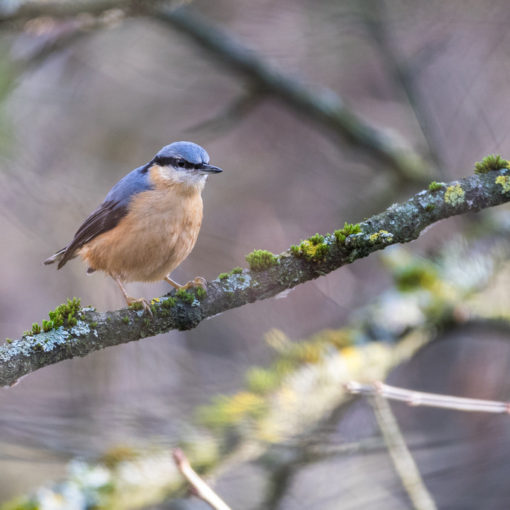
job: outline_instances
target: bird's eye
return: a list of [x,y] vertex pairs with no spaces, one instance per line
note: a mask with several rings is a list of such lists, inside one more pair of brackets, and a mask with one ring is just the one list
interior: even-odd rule
[[184,160],[180,160],[177,162],[177,166],[181,168],[184,168],[186,166],[186,162]]

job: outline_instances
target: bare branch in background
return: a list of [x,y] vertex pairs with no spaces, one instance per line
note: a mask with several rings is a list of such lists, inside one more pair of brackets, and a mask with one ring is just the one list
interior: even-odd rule
[[[378,437],[355,443],[331,445],[328,433],[324,435],[325,415],[331,429],[336,421],[330,412],[354,401],[341,384],[352,378],[363,380],[368,363],[375,378],[382,379],[393,369],[420,349],[425,344],[413,334],[394,344],[369,343],[355,348],[357,354],[353,360],[351,347],[346,348],[349,354],[335,348],[324,350],[324,362],[310,364],[304,360],[276,387],[266,395],[256,394],[264,403],[264,412],[254,414],[238,400],[237,395],[247,395],[246,388],[229,397],[222,395],[222,400],[237,401],[235,417],[217,423],[212,428],[199,416],[201,409],[196,409],[201,427],[188,434],[187,427],[179,432],[180,443],[184,445],[191,465],[200,466],[216,479],[227,477],[242,466],[252,462],[263,468],[271,482],[267,488],[260,487],[260,510],[280,509],[279,501],[284,494],[280,489],[293,480],[300,467],[332,455],[352,455],[358,453],[379,451],[385,448],[383,441]],[[44,485],[44,489],[35,491],[23,498],[24,508],[40,508],[42,497],[47,501],[49,493],[67,509],[74,500],[75,492],[66,489],[76,486],[101,508],[131,510],[137,508],[151,508],[164,500],[181,495],[186,484],[167,446],[159,447],[154,445],[146,449],[136,450],[125,458],[115,456],[105,465],[105,455],[91,464],[80,461],[82,468],[78,478],[71,468],[68,476],[53,483]],[[265,430],[273,430],[272,440],[268,440]],[[94,473],[102,472],[102,484]],[[289,391],[296,396],[290,402]]]
[[180,448],[173,451],[173,457],[177,467],[181,474],[188,482],[191,485],[193,494],[204,501],[212,508],[215,510],[231,510],[229,506],[209,487],[193,469],[183,452]]
[[47,17],[63,19],[75,17],[82,14],[87,14],[93,16],[99,16],[107,11],[120,9],[126,15],[142,15],[147,13],[156,7],[162,5],[179,5],[185,3],[187,0],[74,0],[72,2],[68,1],[32,1],[22,2],[14,9],[0,8],[0,23],[18,24],[37,17]]
[[257,300],[267,299],[295,286],[323,275],[390,245],[409,242],[417,238],[425,227],[445,218],[510,202],[510,170],[502,169],[447,183],[436,184],[429,190],[420,192],[404,203],[391,205],[387,210],[356,225],[355,232],[348,233],[349,229],[339,230],[325,236],[316,235],[278,256],[262,251],[252,253],[251,270],[234,271],[208,283],[207,294],[203,296],[189,294],[181,295],[170,294],[153,303],[154,318],[150,319],[141,312],[129,309],[100,313],[92,309],[81,309],[77,324],[23,337],[0,347],[0,386],[12,385],[21,377],[33,371],[65,359],[86,355],[93,351],[155,335],[174,329],[184,330],[194,328],[204,319]]
[[[419,90],[417,81],[414,76],[411,67],[404,63],[393,43],[387,29],[384,3],[379,0],[364,0],[362,8],[363,17],[368,33],[375,43],[376,48],[384,61],[384,66],[404,92],[413,111],[427,145],[430,158],[435,165],[438,172],[443,176],[443,171],[441,163],[441,147],[435,131],[430,122],[428,108]],[[430,50],[427,54],[429,59],[431,55]]]
[[88,36],[94,31],[105,27],[105,23],[101,20],[95,18],[91,18],[86,20],[74,21],[58,27],[48,27],[47,32],[42,43],[36,46],[27,56],[13,61],[13,74],[11,78],[14,81],[22,74],[40,65],[47,59],[53,55],[73,46],[74,43]]
[[[170,2],[162,0],[154,0],[147,2],[136,0],[90,0],[77,2],[26,2],[10,13],[0,13],[0,23],[18,23],[39,17],[62,18],[77,17],[82,14],[93,16],[100,16],[112,11],[118,11],[121,16],[140,16],[151,15],[184,33],[234,70],[246,76],[255,90],[273,95],[295,110],[300,112],[351,144],[361,149],[392,170],[403,180],[422,183],[431,175],[431,170],[417,153],[408,147],[403,147],[393,136],[358,116],[355,112],[346,106],[341,98],[330,89],[309,86],[293,76],[286,75],[273,65],[207,21],[182,9],[160,9],[161,4],[170,5],[174,8],[183,3],[183,0]],[[253,106],[249,101],[236,104],[227,113],[227,120],[232,121],[232,115],[245,112],[245,107]]]
[[49,57],[70,47],[77,41],[92,34],[96,30],[114,27],[127,16],[144,15],[161,4],[176,7],[181,5],[188,0],[149,0],[145,2],[134,0],[87,0],[74,2],[29,2],[21,3],[15,10],[4,12],[0,7],[0,27],[4,24],[23,24],[23,29],[30,33],[45,34],[29,55],[13,60],[13,71],[9,84],[23,73],[41,64]]
[[437,507],[426,487],[422,479],[417,466],[407,446],[388,402],[377,393],[371,396],[370,401],[379,427],[383,436],[395,469],[408,495],[415,510],[436,510]]
[[360,394],[372,396],[378,395],[386,399],[404,402],[411,406],[425,406],[469,412],[477,412],[501,414],[510,414],[510,402],[495,401],[480,399],[475,399],[430,393],[420,392],[392,386],[379,382],[372,384],[363,384],[353,381],[346,385],[348,391],[354,394]]
[[304,114],[348,142],[368,153],[378,161],[388,166],[402,178],[409,181],[422,182],[431,172],[419,155],[409,148],[401,148],[389,134],[369,123],[345,105],[344,101],[330,89],[309,86],[296,77],[285,74],[254,51],[246,47],[223,31],[202,18],[183,9],[172,11],[165,9],[153,12],[156,18],[186,34],[207,51],[216,57],[233,70],[242,74],[258,89],[273,95],[295,110]]
[[249,114],[259,103],[263,96],[259,91],[254,90],[241,96],[235,100],[216,116],[212,118],[199,123],[186,129],[185,131],[194,134],[202,133],[202,134],[223,132],[232,127],[234,123]]

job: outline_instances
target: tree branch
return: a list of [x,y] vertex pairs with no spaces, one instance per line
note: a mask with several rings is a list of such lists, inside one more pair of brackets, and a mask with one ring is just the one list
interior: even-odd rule
[[408,495],[414,510],[437,510],[437,507],[422,478],[417,465],[409,450],[388,402],[380,394],[376,393],[371,396],[370,402],[396,472],[402,484]]
[[[23,3],[12,11],[0,12],[0,24],[18,24],[33,18],[44,16],[55,18],[70,18],[85,13],[92,16],[99,16],[111,10],[119,10],[123,16],[152,16],[186,34],[206,50],[221,60],[230,68],[245,75],[256,89],[264,93],[270,93],[294,109],[301,112],[353,145],[360,148],[399,175],[401,179],[422,184],[430,173],[430,169],[419,155],[409,147],[405,147],[387,132],[367,122],[346,106],[341,98],[330,89],[309,86],[294,77],[285,74],[253,51],[236,41],[227,34],[207,21],[182,9],[173,10],[187,0],[77,0],[73,2],[41,2],[31,1]],[[173,8],[160,8],[168,4]]]
[[425,227],[445,218],[510,202],[510,170],[502,169],[444,184],[436,184],[433,189],[420,192],[402,204],[394,204],[385,211],[366,220],[358,225],[359,233],[345,234],[349,229],[322,236],[316,236],[275,257],[266,252],[251,262],[251,269],[224,274],[208,284],[206,296],[172,293],[153,303],[154,318],[150,319],[140,311],[125,309],[103,313],[87,307],[81,310],[76,324],[33,335],[27,335],[0,347],[0,386],[12,385],[21,377],[33,371],[65,359],[82,356],[103,348],[163,333],[173,329],[184,330],[194,328],[204,319],[257,300],[267,299],[295,286],[328,273],[393,244],[409,242],[417,238]]
[[376,44],[376,48],[383,59],[386,68],[403,90],[412,109],[427,145],[430,159],[444,178],[440,154],[441,145],[437,133],[431,124],[427,107],[417,86],[417,80],[409,66],[404,64],[388,32],[386,17],[386,5],[378,0],[365,0],[362,6],[364,21],[370,36]]
[[237,122],[253,110],[259,103],[262,98],[262,93],[254,89],[235,99],[223,111],[211,118],[186,128],[185,132],[196,134],[201,133],[203,137],[208,133],[212,133],[216,136],[230,128]]
[[423,183],[428,171],[430,177],[430,172],[422,158],[410,148],[403,148],[386,132],[367,122],[346,106],[341,98],[330,89],[310,86],[302,82],[296,77],[285,74],[254,51],[244,46],[217,27],[185,9],[170,10],[166,9],[154,10],[154,17],[184,33],[204,49],[235,71],[245,75],[256,88],[273,95],[294,109],[303,113],[329,130],[341,136],[346,141],[370,154],[378,161],[388,166],[405,180]]
[[190,485],[194,494],[215,510],[232,510],[193,469],[188,460],[181,449],[178,448],[172,451],[173,457],[179,471]]
[[385,399],[404,402],[413,407],[423,406],[447,409],[468,412],[479,412],[501,414],[510,414],[510,402],[496,401],[481,399],[476,399],[431,393],[421,392],[403,388],[388,385],[381,382],[376,382],[372,384],[361,384],[355,381],[351,381],[346,386],[347,391],[353,394],[361,394],[367,396],[372,396],[376,395]]
[[[68,1],[47,1],[43,2],[37,1],[31,1],[23,2],[14,9],[5,8],[0,10],[0,23],[8,23],[15,24],[24,22],[30,19],[39,17],[64,18],[71,18],[85,13],[93,16],[97,16],[101,15],[105,12],[114,9],[120,9],[127,15],[135,15],[146,14],[158,5],[171,3],[176,5],[176,0],[73,0],[72,2]],[[184,0],[179,0],[182,4]]]

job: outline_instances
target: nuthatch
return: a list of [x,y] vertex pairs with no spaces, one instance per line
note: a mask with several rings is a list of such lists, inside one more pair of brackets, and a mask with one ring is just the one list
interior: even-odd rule
[[150,312],[149,303],[143,298],[138,299],[128,296],[123,283],[131,281],[152,281],[165,280],[177,289],[186,289],[192,286],[205,286],[205,279],[198,277],[182,286],[170,278],[170,274],[189,255],[197,239],[203,216],[202,193],[208,174],[222,172],[220,168],[209,164],[209,156],[203,148],[194,143],[181,141],[163,147],[150,162],[130,172],[112,187],[102,204],[84,221],[69,244],[46,260],[44,264],[58,263],[58,270],[79,254],[88,264],[88,273],[100,270],[110,275],[118,284],[128,305],[139,302]]

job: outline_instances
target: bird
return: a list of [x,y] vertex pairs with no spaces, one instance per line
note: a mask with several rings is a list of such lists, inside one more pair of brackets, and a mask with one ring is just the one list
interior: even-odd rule
[[71,259],[80,256],[88,265],[87,273],[102,271],[109,275],[118,285],[128,306],[138,303],[151,315],[150,303],[144,298],[132,298],[125,289],[125,283],[134,281],[151,282],[164,280],[177,289],[186,289],[199,286],[205,289],[206,279],[197,277],[182,286],[170,278],[170,273],[188,257],[196,242],[203,218],[203,205],[201,193],[209,175],[222,172],[221,168],[211,165],[209,156],[205,149],[193,142],[181,141],[164,146],[148,163],[131,171],[113,186],[99,207],[87,217],[76,232],[71,242],[44,261],[45,265],[56,263],[59,270]]

